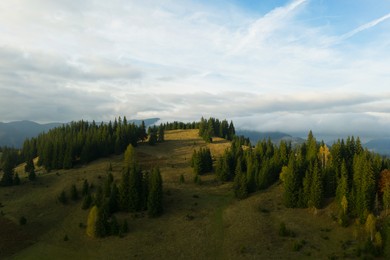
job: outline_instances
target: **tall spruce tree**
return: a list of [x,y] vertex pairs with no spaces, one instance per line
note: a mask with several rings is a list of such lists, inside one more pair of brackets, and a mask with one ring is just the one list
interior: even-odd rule
[[148,212],[149,216],[154,217],[159,216],[163,211],[163,193],[162,180],[161,176],[160,171],[158,168],[154,168],[149,178],[149,184],[148,205],[147,203]]
[[1,180],[0,183],[3,186],[12,186],[14,181],[13,182],[14,176],[14,171],[12,163],[10,159],[8,158],[4,158],[3,161],[3,167],[2,165],[3,171],[3,175]]
[[[237,199],[243,199],[247,197],[248,195],[248,185],[246,175],[242,170],[242,168],[241,163],[237,163],[236,170],[235,169],[234,188],[234,193]],[[240,161],[240,159],[237,160]]]

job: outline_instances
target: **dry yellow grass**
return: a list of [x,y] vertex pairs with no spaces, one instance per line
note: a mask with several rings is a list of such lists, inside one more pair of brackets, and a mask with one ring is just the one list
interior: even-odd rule
[[[122,165],[122,156],[112,156],[75,169],[55,171],[48,173],[38,172],[38,180],[34,183],[28,182],[26,175],[20,174],[24,185],[0,189],[0,200],[4,205],[3,212],[6,218],[17,224],[20,216],[25,216],[28,222],[26,226],[17,227],[30,234],[31,243],[21,245],[18,252],[10,257],[14,259],[128,259],[132,258],[151,259],[277,259],[326,258],[333,253],[342,257],[341,242],[352,238],[352,229],[341,228],[331,220],[327,208],[314,215],[308,210],[296,209],[287,209],[282,205],[281,198],[282,189],[280,185],[275,185],[266,191],[257,193],[242,201],[238,201],[233,198],[230,182],[223,184],[216,182],[213,174],[202,176],[203,186],[192,183],[194,175],[190,163],[193,150],[205,146],[209,146],[214,157],[220,156],[230,143],[222,139],[214,139],[215,143],[207,144],[197,136],[197,130],[176,130],[166,132],[165,136],[166,142],[152,147],[145,143],[136,148],[138,158],[144,170],[149,170],[154,166],[159,166],[163,177],[165,194],[164,201],[165,211],[162,217],[151,219],[144,214],[117,214],[118,219],[128,219],[130,231],[124,238],[113,237],[94,239],[87,236],[84,228],[79,228],[79,223],[86,224],[88,212],[81,209],[81,202],[72,202],[67,205],[57,203],[56,198],[61,191],[75,184],[80,188],[84,178],[96,185],[103,181],[109,162],[113,164],[113,173],[116,180],[120,180]],[[297,234],[297,238],[285,238],[278,235],[279,225],[282,221]],[[308,241],[299,252],[292,251],[293,243],[302,240]],[[181,173],[185,179],[185,184],[178,183]],[[69,241],[63,241],[65,235],[69,236]],[[5,257],[5,253],[0,252],[0,257]]]

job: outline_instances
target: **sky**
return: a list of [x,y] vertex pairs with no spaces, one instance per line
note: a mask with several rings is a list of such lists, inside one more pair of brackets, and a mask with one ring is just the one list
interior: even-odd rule
[[260,1],[220,0],[109,1],[97,0],[70,1],[66,0],[1,0],[0,6],[0,121],[31,120],[39,122],[66,122],[82,119],[86,120],[107,121],[119,116],[135,119],[158,117],[165,121],[188,121],[199,120],[201,116],[233,120],[236,127],[262,131],[307,132],[310,128],[315,133],[325,133],[337,135],[390,136],[390,0],[348,0],[264,0]]

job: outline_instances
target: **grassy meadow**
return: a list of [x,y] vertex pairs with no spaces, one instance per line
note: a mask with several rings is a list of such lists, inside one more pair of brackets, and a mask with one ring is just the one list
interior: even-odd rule
[[[44,173],[42,169],[37,169],[37,181],[29,182],[22,165],[16,169],[22,181],[22,186],[2,187],[0,191],[1,214],[0,219],[0,258],[23,259],[163,259],[301,259],[309,258],[326,259],[334,257],[345,258],[352,258],[357,247],[356,239],[361,231],[353,226],[346,228],[341,227],[332,219],[333,209],[331,200],[324,209],[313,212],[308,209],[289,209],[284,207],[282,201],[282,185],[276,184],[264,191],[256,193],[241,201],[235,199],[232,190],[232,183],[219,183],[213,174],[202,175],[202,185],[193,183],[194,176],[190,163],[193,150],[207,145],[211,150],[213,157],[218,157],[230,144],[227,140],[215,138],[211,144],[207,144],[197,136],[197,130],[175,130],[165,132],[165,142],[152,147],[146,144],[141,144],[136,148],[138,159],[144,170],[149,170],[156,165],[160,167],[164,184],[164,214],[157,218],[150,218],[144,213],[115,214],[119,220],[127,219],[129,224],[129,232],[122,238],[112,236],[101,239],[90,238],[85,233],[88,211],[81,209],[81,200],[64,205],[58,202],[56,197],[65,189],[68,193],[72,184],[76,184],[80,192],[84,179],[96,186],[104,181],[111,162],[115,179],[119,183],[122,169],[122,156],[114,156],[98,160],[71,170],[61,170]],[[279,236],[282,221],[293,235]],[[19,225],[19,219],[23,216],[27,219],[26,225]],[[180,175],[184,175],[185,183],[180,183]]]

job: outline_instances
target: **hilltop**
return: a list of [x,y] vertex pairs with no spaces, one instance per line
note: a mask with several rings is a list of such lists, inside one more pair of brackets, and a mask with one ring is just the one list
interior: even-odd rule
[[[231,143],[221,138],[213,138],[213,143],[206,144],[198,135],[198,130],[175,130],[166,132],[165,141],[155,146],[140,144],[136,149],[138,159],[144,169],[148,170],[157,164],[160,168],[164,184],[164,215],[152,220],[142,213],[118,213],[118,219],[128,219],[130,232],[122,238],[112,237],[101,239],[92,239],[86,236],[84,227],[89,212],[81,209],[81,201],[62,205],[55,199],[62,190],[68,190],[73,183],[80,187],[85,179],[96,185],[103,182],[110,162],[115,180],[119,181],[121,175],[123,155],[119,155],[97,160],[91,163],[68,170],[59,170],[45,173],[43,169],[38,169],[38,178],[36,182],[29,182],[21,164],[17,169],[24,185],[0,188],[0,201],[2,205],[1,229],[10,232],[0,234],[0,257],[10,256],[14,259],[36,258],[43,259],[76,258],[101,258],[126,259],[135,257],[150,259],[162,258],[209,259],[269,258],[267,259],[344,256],[356,251],[356,245],[353,241],[354,227],[342,228],[331,218],[334,211],[332,201],[329,201],[326,207],[314,213],[308,209],[289,209],[284,206],[282,200],[282,185],[275,184],[266,190],[252,194],[249,198],[241,201],[235,199],[232,190],[232,183],[223,183],[216,181],[214,174],[202,175],[202,185],[193,183],[194,174],[190,164],[191,156],[194,150],[205,146],[209,147],[214,158],[221,156],[224,151]],[[284,237],[279,235],[280,226],[282,222],[296,235],[292,237]],[[22,215],[27,218],[27,224],[21,227],[17,222]],[[179,183],[180,175],[184,175],[185,183]],[[70,240],[64,241],[65,236]]]

